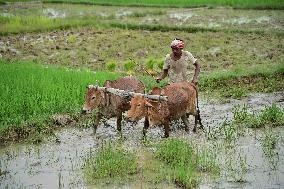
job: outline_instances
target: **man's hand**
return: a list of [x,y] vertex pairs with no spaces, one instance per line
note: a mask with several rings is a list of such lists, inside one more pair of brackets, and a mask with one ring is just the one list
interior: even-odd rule
[[157,79],[156,77],[156,82],[159,83],[161,82],[159,81],[163,80],[159,77]]

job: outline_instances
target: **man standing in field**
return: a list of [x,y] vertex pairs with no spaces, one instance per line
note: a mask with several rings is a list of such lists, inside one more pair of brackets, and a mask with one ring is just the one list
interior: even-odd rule
[[190,52],[186,51],[182,51],[185,45],[183,41],[183,40],[175,38],[171,43],[171,45],[172,53],[166,55],[165,60],[163,67],[163,71],[160,76],[156,78],[156,82],[158,83],[167,76],[169,77],[169,83],[174,83],[179,82],[188,81],[189,75],[188,76],[188,71],[190,68],[189,60],[195,67],[195,70],[194,75],[191,82],[195,85],[197,85],[198,81],[198,77],[200,72],[200,65]]

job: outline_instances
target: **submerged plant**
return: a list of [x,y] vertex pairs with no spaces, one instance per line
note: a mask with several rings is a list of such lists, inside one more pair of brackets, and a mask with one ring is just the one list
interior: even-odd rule
[[280,138],[279,134],[273,131],[272,130],[271,128],[267,128],[262,135],[261,139],[261,143],[264,155],[268,160],[269,164],[271,167],[271,168],[275,170],[277,167],[279,160],[279,156],[277,146],[279,142]]

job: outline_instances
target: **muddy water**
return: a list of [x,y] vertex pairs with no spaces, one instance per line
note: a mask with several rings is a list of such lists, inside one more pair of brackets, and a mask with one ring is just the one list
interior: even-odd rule
[[[96,137],[93,136],[90,128],[85,129],[79,128],[69,128],[63,129],[57,132],[55,137],[50,137],[46,142],[39,145],[20,144],[8,146],[0,149],[0,188],[98,188],[95,186],[88,186],[83,177],[83,173],[82,166],[86,157],[95,154],[96,150],[104,140],[115,140],[119,137],[114,126],[115,119],[108,120],[108,125],[101,125],[98,129]],[[202,182],[200,188],[284,188],[284,143],[282,138],[278,146],[279,158],[276,169],[272,170],[267,158],[263,154],[259,138],[261,130],[257,130],[260,132],[252,132],[247,136],[238,141],[237,146],[247,158],[248,170],[245,174],[245,182],[229,182],[223,172],[219,182]],[[284,108],[284,93],[265,94],[256,94],[243,100],[232,100],[228,103],[221,104],[217,102],[208,101],[201,99],[200,105],[202,113],[202,117],[205,127],[211,127],[217,126],[227,117],[232,118],[232,108],[236,105],[246,104],[255,110],[263,108],[274,103]],[[126,148],[135,149],[143,148],[140,141],[143,121],[134,126],[128,123],[124,123],[123,134],[125,139],[123,144]],[[181,129],[174,126],[171,135],[177,137],[182,137],[190,139],[195,138],[204,138],[204,134],[199,131],[197,134],[187,134]],[[146,185],[140,182],[116,186],[107,185],[107,188],[142,188],[156,188],[157,186]],[[149,130],[148,135],[152,141],[162,140],[163,132],[161,128],[154,128]],[[282,137],[284,136],[283,127],[277,128],[277,130]],[[161,185],[161,188],[174,188],[174,185]]]

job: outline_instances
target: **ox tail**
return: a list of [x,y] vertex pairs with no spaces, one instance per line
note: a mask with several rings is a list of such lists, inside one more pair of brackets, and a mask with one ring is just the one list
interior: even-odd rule
[[199,122],[201,128],[204,129],[203,125],[202,124],[200,114],[199,104],[198,101],[199,103],[198,96],[198,90],[196,86],[196,85],[193,84],[193,83],[189,83],[191,84],[191,87],[192,85],[196,92],[196,102],[197,114],[197,118]]

